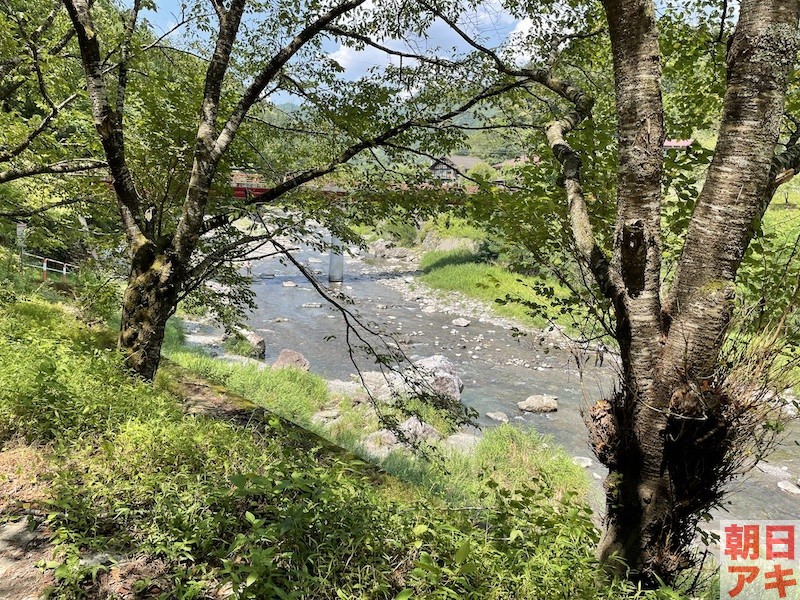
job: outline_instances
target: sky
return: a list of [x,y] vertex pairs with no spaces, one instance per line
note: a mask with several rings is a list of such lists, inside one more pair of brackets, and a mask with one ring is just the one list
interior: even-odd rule
[[[530,19],[518,19],[503,9],[498,0],[489,0],[473,13],[466,15],[458,24],[472,34],[477,33],[485,44],[494,47],[505,44],[528,31],[532,25]],[[370,47],[358,51],[329,39],[325,47],[329,57],[337,61],[344,70],[344,78],[349,79],[356,79],[366,73],[370,67],[377,66],[397,65],[399,58],[391,57],[376,49]],[[143,15],[153,26],[156,32],[160,34],[168,31],[174,27],[180,16],[180,2],[176,0],[159,0],[157,11],[145,11]],[[454,48],[464,51],[471,49],[445,22],[437,20],[429,30],[431,43],[438,47],[447,49]],[[406,49],[398,42],[383,42],[394,49]]]

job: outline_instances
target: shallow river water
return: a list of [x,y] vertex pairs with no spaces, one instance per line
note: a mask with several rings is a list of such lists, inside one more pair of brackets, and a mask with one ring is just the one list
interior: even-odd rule
[[[586,432],[579,409],[612,391],[616,364],[610,356],[602,367],[595,367],[593,353],[582,358],[586,361],[580,371],[573,353],[560,347],[556,336],[520,336],[505,323],[467,316],[471,322],[468,327],[453,327],[452,320],[465,315],[445,312],[430,302],[430,294],[415,294],[414,274],[401,264],[345,257],[345,282],[336,287],[353,299],[349,308],[393,335],[410,359],[441,353],[455,364],[464,383],[462,400],[480,413],[479,423],[484,428],[498,424],[485,416],[488,411],[504,411],[516,426],[530,427],[550,436],[572,456],[592,457],[593,464],[586,472],[598,484],[595,501],[599,506],[599,478],[606,474],[588,449]],[[248,317],[248,325],[266,339],[266,362],[272,362],[283,347],[299,351],[311,362],[311,370],[329,379],[347,379],[356,372],[346,350],[344,322],[339,312],[323,300],[292,264],[284,265],[276,259],[266,259],[252,264],[258,309]],[[715,519],[800,519],[800,497],[778,489],[778,481],[798,482],[800,475],[800,430],[795,423],[790,434],[768,461],[752,472],[746,480],[735,483],[726,511],[717,510]],[[515,404],[532,394],[550,394],[558,397],[559,409],[554,414],[521,414]],[[328,256],[312,251],[302,251],[295,256],[310,269],[327,274]],[[364,356],[359,362],[363,370],[375,370],[375,364]],[[326,275],[319,274],[320,281],[326,282]],[[716,529],[716,523],[707,526]]]

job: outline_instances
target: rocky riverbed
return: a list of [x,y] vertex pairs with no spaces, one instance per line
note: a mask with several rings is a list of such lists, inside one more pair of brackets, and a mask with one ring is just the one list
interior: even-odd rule
[[[400,350],[412,362],[438,354],[448,359],[465,385],[460,400],[478,411],[480,427],[490,427],[507,420],[521,427],[531,427],[551,436],[599,481],[605,472],[590,456],[580,410],[598,398],[611,393],[618,367],[613,357],[602,366],[594,367],[592,355],[555,328],[545,332],[528,330],[516,323],[497,316],[483,303],[450,292],[443,294],[418,282],[415,255],[406,249],[383,248],[381,257],[355,256],[346,258],[345,284],[330,288],[351,298],[343,304],[374,331],[380,330],[389,340],[384,350]],[[277,260],[265,260],[252,265],[258,308],[248,319],[248,327],[265,339],[266,362],[273,362],[282,349],[289,348],[303,353],[313,371],[332,381],[351,382],[358,376],[349,352],[342,312],[321,300],[311,285],[290,266],[281,265]],[[771,459],[752,472],[746,480],[736,483],[727,510],[716,513],[720,518],[785,519],[800,518],[800,491],[797,487],[800,474],[800,458],[794,440],[800,439],[796,425]],[[557,411],[534,413],[522,412],[517,404],[535,395],[557,398]],[[190,325],[189,342],[220,346],[219,336],[207,325]],[[306,249],[297,256],[308,268],[321,274],[328,257]],[[362,371],[375,371],[375,359],[368,355],[357,355],[356,361]],[[480,435],[472,430],[465,435]]]

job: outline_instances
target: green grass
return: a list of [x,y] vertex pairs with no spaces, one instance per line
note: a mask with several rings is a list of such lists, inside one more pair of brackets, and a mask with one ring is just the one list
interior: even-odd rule
[[[55,576],[54,598],[80,598],[92,594],[93,582],[112,567],[81,563],[81,557],[99,551],[119,558],[139,556],[161,570],[132,583],[147,598],[156,584],[163,598],[211,598],[226,584],[240,598],[396,598],[509,598],[633,598],[646,596],[601,576],[592,552],[599,536],[579,492],[578,470],[544,446],[547,441],[505,426],[489,433],[473,459],[449,457],[447,476],[425,462],[404,460],[413,484],[394,479],[309,433],[275,418],[246,427],[181,412],[170,369],[162,370],[153,387],[129,376],[113,343],[115,335],[102,325],[89,325],[35,293],[28,298],[0,299],[0,446],[10,440],[24,440],[47,457],[51,499],[36,507],[45,510],[57,552],[47,567]],[[180,330],[172,323],[167,334],[173,357],[268,406],[302,418],[329,400],[321,379],[292,369],[274,372],[224,363],[179,349]],[[678,597],[665,590],[646,597]]]
[[[554,294],[547,296],[535,291],[534,286],[541,284],[541,280],[513,273],[498,265],[480,262],[473,253],[463,250],[429,252],[423,256],[420,264],[423,274],[419,279],[434,289],[446,291],[455,291],[490,304],[498,315],[515,319],[521,323],[536,328],[543,328],[551,323],[544,315],[550,316],[556,323],[570,328],[573,324],[573,319],[561,313],[553,298],[566,297],[566,293],[555,284],[549,284]],[[523,300],[527,305],[518,300]]]
[[430,219],[423,225],[419,238],[424,239],[428,232],[434,232],[440,238],[464,238],[479,242],[485,240],[487,236],[486,232],[482,229],[472,224],[469,220],[446,213],[435,216]]
[[[488,429],[474,456],[467,457],[453,453],[445,453],[442,465],[429,464],[417,460],[405,453],[397,453],[384,462],[383,466],[391,473],[438,491],[452,498],[477,498],[481,491],[481,481],[486,473],[496,473],[498,480],[509,489],[534,482],[557,498],[569,493],[584,499],[588,486],[587,475],[560,449],[534,431],[507,426]],[[350,400],[346,398],[339,402],[329,397],[325,382],[316,375],[292,369],[270,370],[255,365],[225,362],[195,350],[173,347],[166,350],[168,358],[186,369],[217,383],[280,416],[315,431],[352,451],[366,456],[360,446],[360,440],[367,434],[379,429],[381,424],[372,412],[355,410]],[[416,413],[446,435],[453,432],[448,422],[432,408],[416,400],[406,401],[406,410]],[[311,418],[318,410],[337,404],[343,415],[331,429],[312,424]],[[384,411],[392,415],[391,407],[383,407]]]
[[[93,570],[78,559],[88,551],[119,555],[145,555],[166,565],[158,584],[171,597],[199,598],[230,582],[241,597],[392,598],[405,589],[421,597],[506,598],[623,598],[622,584],[602,583],[592,553],[598,538],[585,505],[567,492],[556,498],[541,473],[530,473],[532,485],[511,491],[500,476],[485,480],[478,504],[456,504],[397,481],[385,483],[363,464],[338,453],[323,452],[317,437],[299,435],[273,420],[262,435],[255,435],[247,428],[181,413],[162,374],[154,388],[127,377],[119,355],[105,346],[106,333],[86,326],[46,303],[37,301],[8,304],[0,313],[0,374],[28,384],[16,390],[5,384],[0,399],[4,438],[15,436],[52,447],[52,502],[48,508],[58,555],[52,563],[59,598],[80,597],[90,585]],[[256,391],[267,396],[287,393],[317,395],[319,381],[305,374],[288,371],[273,374],[280,383]],[[494,461],[489,450],[480,460]]]
[[327,400],[327,390],[325,382],[317,376],[294,369],[282,369],[274,371],[256,364],[241,364],[222,361],[195,350],[171,348],[165,350],[165,355],[170,359],[200,376],[211,380],[291,421],[303,424],[310,424],[310,417],[324,406]]

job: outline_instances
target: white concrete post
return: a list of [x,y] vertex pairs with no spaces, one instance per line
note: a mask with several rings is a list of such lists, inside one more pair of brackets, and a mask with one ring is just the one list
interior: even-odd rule
[[329,275],[328,280],[332,283],[339,283],[343,281],[344,269],[344,261],[343,250],[341,242],[335,235],[331,235],[331,247],[329,255]]

